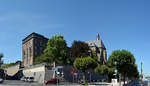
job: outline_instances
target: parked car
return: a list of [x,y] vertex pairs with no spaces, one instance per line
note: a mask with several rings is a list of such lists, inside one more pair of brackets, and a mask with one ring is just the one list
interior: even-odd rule
[[1,79],[0,77],[0,83],[4,82],[3,81],[2,77]]
[[28,82],[29,77],[24,77],[22,80],[26,82]]
[[51,84],[49,83],[54,84],[55,84],[59,83],[59,79],[53,78],[50,80],[45,80],[45,84]]
[[19,80],[24,81],[25,81],[25,77],[23,77]]
[[33,82],[34,81],[34,77],[28,77],[27,80],[29,82]]

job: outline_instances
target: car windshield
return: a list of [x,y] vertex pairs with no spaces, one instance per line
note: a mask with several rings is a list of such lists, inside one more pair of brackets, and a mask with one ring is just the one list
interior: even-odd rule
[[35,79],[32,77],[30,77],[30,79]]

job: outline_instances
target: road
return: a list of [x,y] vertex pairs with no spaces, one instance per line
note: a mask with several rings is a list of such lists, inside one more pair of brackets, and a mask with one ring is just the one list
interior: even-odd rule
[[[58,86],[58,85],[55,85],[55,84],[48,84],[48,85],[45,85],[45,84],[39,84],[39,83],[32,82],[30,83],[30,82],[24,82],[19,80],[5,80],[3,83],[0,83],[0,86]],[[81,85],[69,84],[69,83],[68,84],[62,85],[61,86],[81,86]],[[60,86],[60,85],[59,86]]]
[[141,81],[140,80],[136,80],[138,81],[135,81],[131,83],[130,83],[127,85],[125,86],[146,86],[148,85],[143,85],[145,84],[141,85]]
[[[83,86],[78,84],[78,85],[77,84],[65,83],[65,85],[61,84],[60,85],[50,84],[46,85],[44,84],[40,84],[35,82],[31,82],[30,84],[30,82],[26,82],[18,80],[6,80],[2,83],[0,83],[0,86],[2,86]],[[139,81],[135,81],[134,83],[132,82],[131,84],[125,85],[128,86],[141,86],[141,83]],[[108,85],[96,85],[99,86],[110,86]]]

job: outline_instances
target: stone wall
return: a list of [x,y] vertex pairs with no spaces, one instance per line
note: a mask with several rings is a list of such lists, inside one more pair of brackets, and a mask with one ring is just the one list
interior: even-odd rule
[[38,65],[34,65],[30,67],[27,67],[23,69],[23,73],[24,77],[34,77],[34,81],[40,83],[44,83],[44,80],[50,80],[52,77],[53,71],[51,69],[53,68],[49,67],[49,68],[44,64],[40,64]]
[[26,42],[22,45],[22,54],[23,58],[22,56],[23,62],[23,64],[24,66],[28,66],[33,64],[33,60],[34,52],[33,53],[34,49],[33,47],[34,43],[34,41],[33,43],[34,39],[32,39]]

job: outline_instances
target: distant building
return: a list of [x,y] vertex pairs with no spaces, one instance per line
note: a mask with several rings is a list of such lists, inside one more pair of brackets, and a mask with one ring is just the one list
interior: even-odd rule
[[22,52],[23,66],[29,66],[34,64],[34,61],[36,57],[42,55],[43,51],[46,47],[46,45],[48,40],[49,39],[39,34],[32,32],[34,33],[32,33],[26,37],[26,38],[22,40]]
[[107,54],[106,49],[102,40],[100,40],[99,33],[97,33],[97,40],[87,41],[86,44],[87,42],[91,50],[96,52],[98,57],[98,59],[100,62],[100,64],[106,64],[107,62]]

